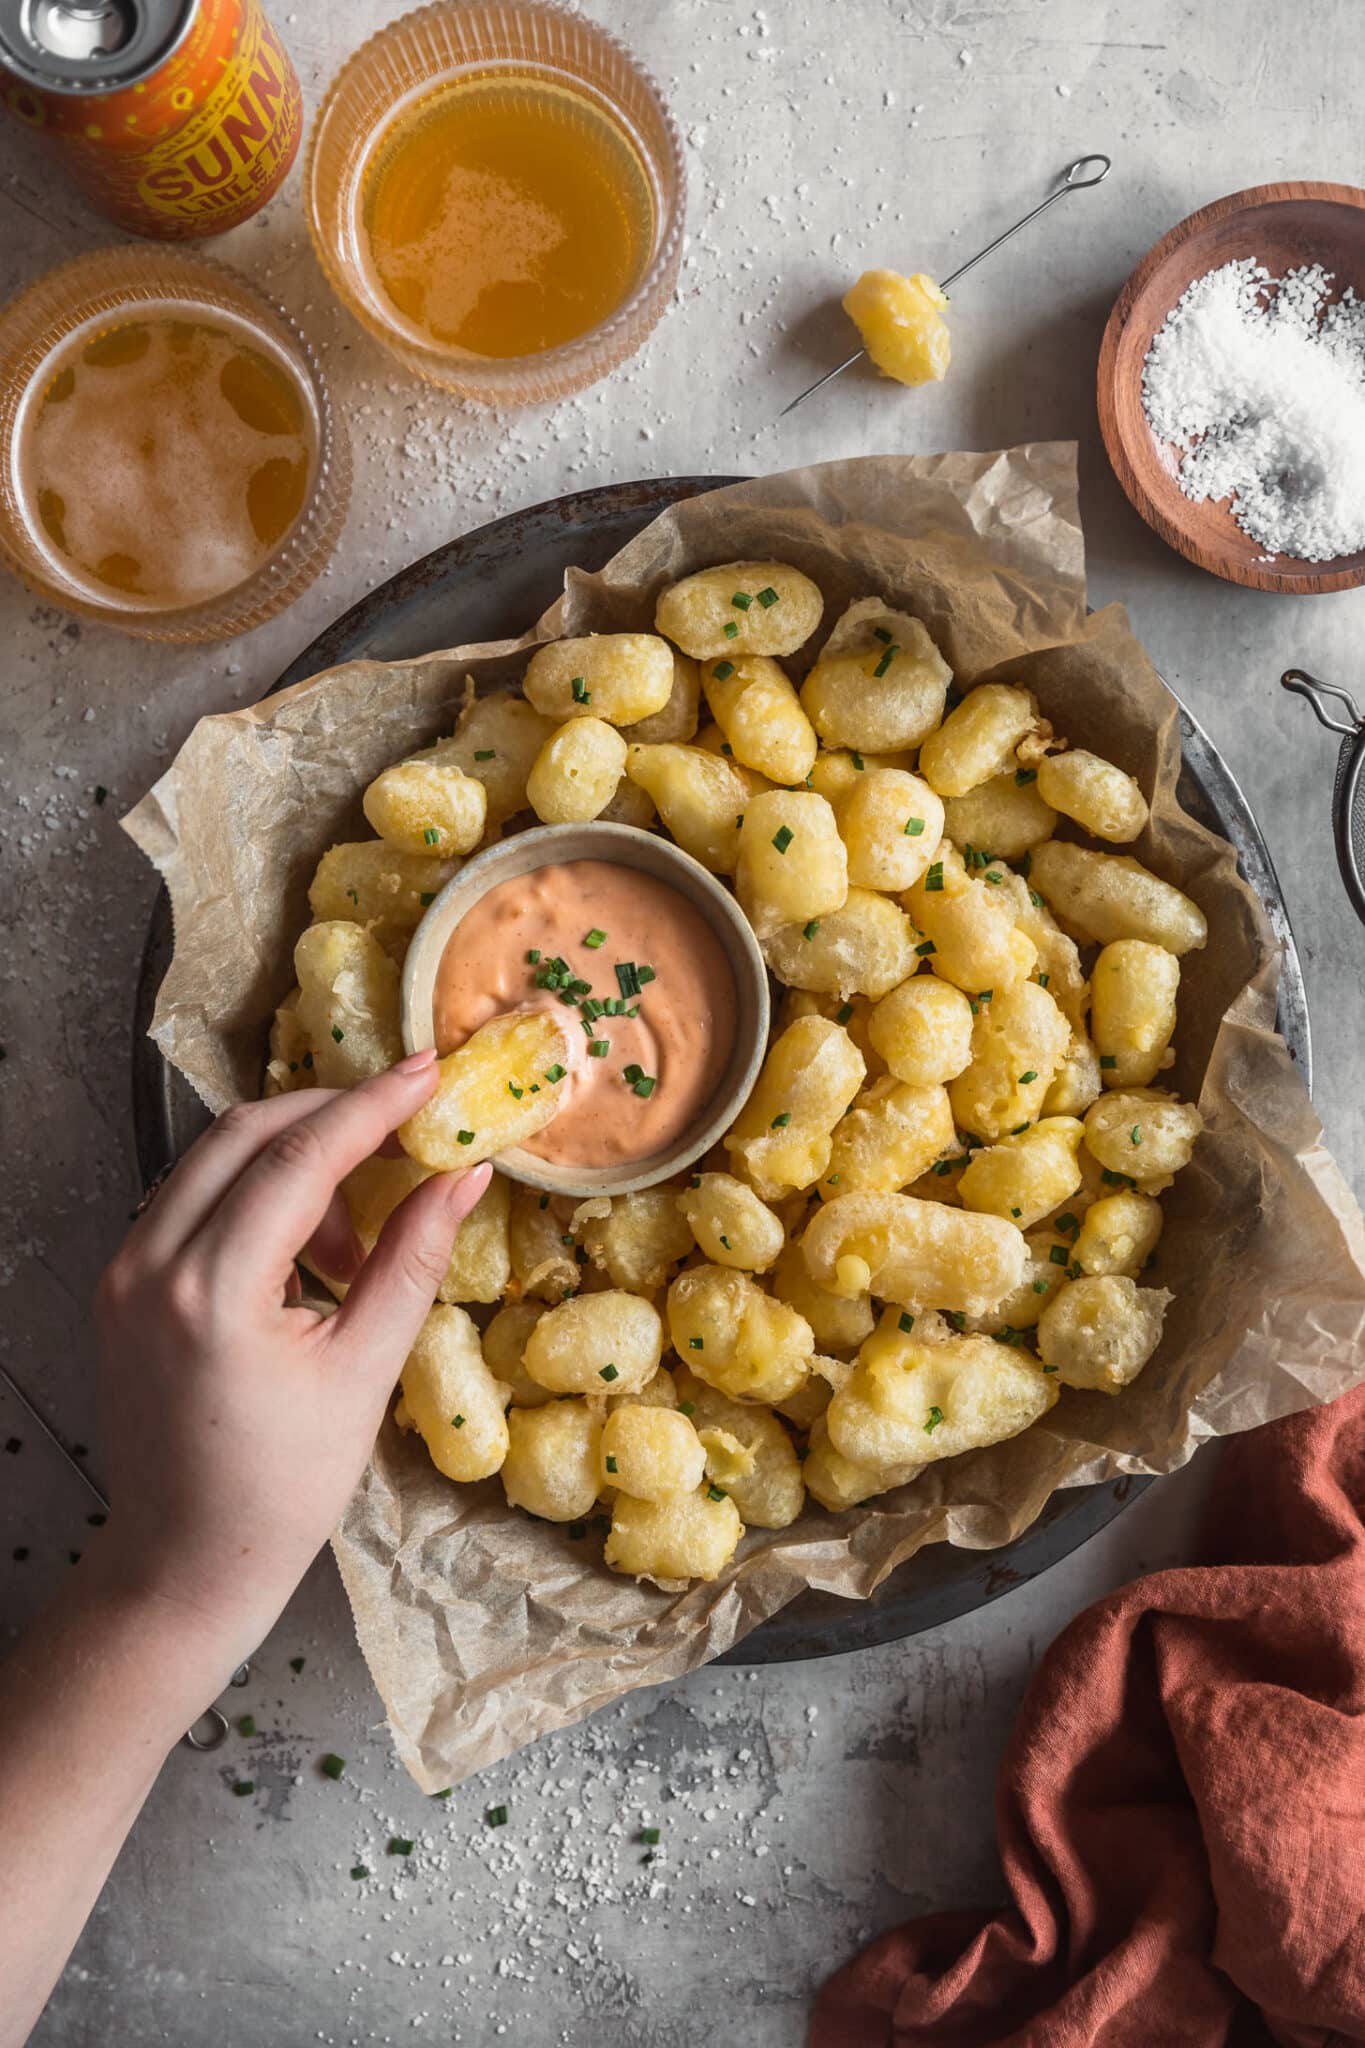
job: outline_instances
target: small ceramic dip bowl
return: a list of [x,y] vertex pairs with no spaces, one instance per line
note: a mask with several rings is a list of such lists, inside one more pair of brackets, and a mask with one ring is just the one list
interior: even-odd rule
[[671,887],[705,919],[725,955],[734,983],[733,1033],[729,1056],[717,1086],[690,1126],[659,1152],[603,1167],[549,1161],[516,1146],[494,1162],[507,1176],[543,1191],[580,1196],[615,1195],[650,1187],[688,1168],[714,1145],[733,1122],[752,1089],[767,1046],[770,1008],[767,970],[752,929],[736,899],[703,866],[670,841],[632,827],[602,823],[538,827],[507,838],[470,859],[435,897],[415,930],[404,964],[401,995],[401,1027],[406,1052],[419,1050],[435,1043],[434,1006],[438,972],[448,945],[473,907],[491,890],[547,866],[594,860],[635,870]]

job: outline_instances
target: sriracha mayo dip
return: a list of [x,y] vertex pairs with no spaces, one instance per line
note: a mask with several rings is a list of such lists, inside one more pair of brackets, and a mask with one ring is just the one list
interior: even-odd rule
[[552,1123],[523,1147],[549,1164],[604,1168],[648,1158],[675,1142],[696,1122],[724,1078],[734,1040],[738,1002],[730,963],[705,917],[673,887],[635,868],[586,859],[547,865],[491,888],[464,916],[445,947],[435,978],[433,1016],[437,1052],[443,1057],[496,1015],[519,1009],[550,1007],[580,1041],[563,1082],[561,1106]]

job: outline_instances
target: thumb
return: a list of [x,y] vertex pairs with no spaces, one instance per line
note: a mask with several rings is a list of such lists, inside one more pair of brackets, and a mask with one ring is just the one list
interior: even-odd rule
[[336,1315],[326,1324],[329,1345],[339,1344],[388,1385],[396,1381],[444,1277],[459,1225],[484,1194],[493,1173],[487,1162],[459,1175],[437,1174],[420,1184],[390,1215]]

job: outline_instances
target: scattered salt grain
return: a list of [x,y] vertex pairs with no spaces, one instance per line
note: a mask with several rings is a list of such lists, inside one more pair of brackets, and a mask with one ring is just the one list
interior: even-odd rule
[[1320,266],[1305,266],[1277,279],[1252,258],[1225,264],[1192,282],[1148,350],[1143,376],[1144,409],[1153,433],[1181,451],[1175,480],[1191,501],[1231,499],[1231,514],[1243,531],[1269,551],[1308,561],[1322,561],[1365,547],[1365,307],[1349,288],[1333,301],[1331,275]]

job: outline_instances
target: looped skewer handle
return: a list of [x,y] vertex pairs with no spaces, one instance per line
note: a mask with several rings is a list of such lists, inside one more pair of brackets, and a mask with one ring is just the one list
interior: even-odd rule
[[[1349,693],[1339,686],[1326,683],[1297,668],[1291,668],[1282,674],[1280,686],[1308,701],[1319,722],[1328,730],[1346,737],[1355,737],[1365,724],[1365,718]],[[1332,714],[1322,701],[1322,697],[1329,697],[1345,705],[1350,713],[1352,722],[1348,724]]]
[[[1112,167],[1111,159],[1105,153],[1090,153],[1073,161],[1064,172],[1060,183],[1036,206],[941,281],[939,288],[944,292],[1068,193],[1091,188],[1103,182]],[[784,417],[866,355],[865,348],[859,348],[824,374],[783,407],[777,418]]]

